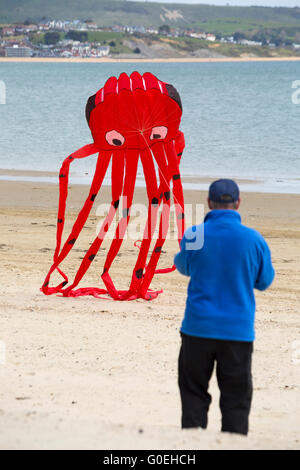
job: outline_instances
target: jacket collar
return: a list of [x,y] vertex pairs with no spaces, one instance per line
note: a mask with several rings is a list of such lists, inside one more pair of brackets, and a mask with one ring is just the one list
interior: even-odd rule
[[241,217],[239,213],[235,210],[227,209],[215,209],[217,210],[212,210],[205,215],[204,222],[208,220],[225,220],[237,222],[241,222]]

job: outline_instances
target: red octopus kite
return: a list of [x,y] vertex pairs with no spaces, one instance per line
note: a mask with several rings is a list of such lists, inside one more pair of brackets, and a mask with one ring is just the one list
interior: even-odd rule
[[[173,196],[175,204],[179,243],[184,231],[184,202],[179,167],[180,158],[184,148],[184,137],[179,128],[182,112],[182,106],[179,94],[172,85],[162,82],[149,72],[141,75],[136,71],[129,76],[123,72],[119,78],[111,77],[97,93],[89,98],[86,107],[86,118],[92,134],[94,142],[79,149],[64,160],[59,175],[59,204],[57,224],[57,242],[52,265],[40,290],[47,295],[59,293],[66,297],[89,295],[100,296],[107,293],[113,300],[154,299],[161,291],[153,291],[149,287],[154,274],[171,272],[176,268],[156,269],[162,248],[168,232],[170,207],[170,186],[172,181]],[[148,215],[143,238],[128,290],[117,290],[109,274],[109,269],[121,246],[129,222],[139,158],[141,159],[149,202]],[[86,253],[72,283],[66,287],[69,282],[66,275],[59,267],[74,245],[88,217],[96,197],[100,189],[111,161],[111,188],[112,198],[110,208],[97,236]],[[71,232],[61,249],[61,243],[65,217],[65,212],[68,190],[69,168],[72,161],[79,158],[84,158],[98,152],[97,163],[89,194],[74,224]],[[117,212],[121,200],[122,202],[122,214],[106,258],[102,275],[105,289],[91,287],[75,289],[93,261]],[[158,235],[147,264],[147,259],[158,216],[158,210],[162,204]],[[50,277],[56,268],[65,280],[55,287],[49,287]],[[156,165],[158,169],[158,182],[156,175]]]

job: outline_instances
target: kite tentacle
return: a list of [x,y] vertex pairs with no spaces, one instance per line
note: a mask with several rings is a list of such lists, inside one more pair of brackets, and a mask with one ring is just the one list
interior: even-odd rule
[[[60,264],[71,250],[86,221],[102,183],[111,157],[110,152],[104,152],[101,158],[99,153],[95,172],[89,194],[73,226],[72,230],[63,247],[59,253],[64,222],[64,216],[67,196],[68,192],[67,188],[68,184],[69,166],[76,153],[71,155],[72,158],[68,157],[65,161],[62,167],[67,173],[60,173],[60,192],[59,210],[57,236],[57,245],[54,256],[54,262],[49,271],[46,277],[43,285],[41,289],[45,294],[49,295],[56,292],[60,292],[62,288],[67,282],[66,276],[63,276],[66,278],[64,282],[55,287],[48,287],[51,275],[53,272]],[[80,153],[74,158],[82,158],[96,152],[96,147],[92,144],[89,149],[83,152],[84,147],[78,151]]]
[[116,229],[114,238],[107,255],[103,272],[101,276],[109,294],[114,300],[121,300],[120,295],[124,295],[124,291],[117,291],[109,274],[109,270],[113,261],[115,258],[122,244],[129,221],[130,217],[130,211],[132,204],[133,196],[135,185],[137,170],[139,156],[139,152],[135,150],[127,150],[125,157],[125,171],[124,186],[122,200],[122,217]]
[[[160,200],[163,200],[163,205],[160,220],[158,236],[145,272],[144,278],[139,290],[139,296],[148,300],[153,298],[151,292],[147,292],[153,277],[156,272],[156,267],[168,232],[170,211],[170,188],[169,186],[170,176],[168,172],[168,168],[166,162],[164,147],[162,145],[158,145],[154,154],[160,171]],[[167,268],[168,271],[173,269],[171,268]]]
[[[176,154],[176,161],[174,155],[175,154],[171,154],[172,166],[169,165],[167,172],[168,176],[168,189],[170,192],[170,183],[171,177],[175,174],[180,175],[179,170],[179,166],[181,158],[185,145],[184,137],[183,133],[179,131],[177,136],[175,140],[175,145],[172,145],[173,151],[175,150]],[[184,208],[184,203],[182,187],[180,189],[181,183],[180,177],[175,180],[178,181],[179,188],[176,188],[177,192],[175,192],[174,199],[175,204],[177,205],[180,200],[180,208]],[[172,272],[177,269],[174,264],[169,268],[163,268],[155,270],[154,274],[168,273]],[[178,229],[179,237],[179,245],[181,240],[184,232],[184,213],[182,219],[183,221],[183,226],[182,223],[179,231]],[[155,152],[155,156],[159,156],[159,153]],[[180,209],[179,214],[183,213],[183,210]],[[163,154],[166,154],[165,150]],[[173,168],[175,163],[175,169]],[[176,207],[179,209],[179,207],[175,206]],[[176,221],[180,220],[180,218]]]
[[173,188],[172,189],[175,207],[176,219],[178,233],[178,237],[179,247],[185,230],[184,204],[184,198],[178,159],[176,152],[175,141],[173,141],[166,143],[166,153],[168,157],[169,167],[169,171],[171,176]]
[[89,288],[72,290],[77,286],[84,275],[89,268],[92,262],[96,256],[108,231],[118,209],[120,199],[122,191],[124,170],[124,152],[115,152],[112,157],[111,179],[112,183],[112,199],[109,211],[102,224],[97,236],[86,253],[83,259],[72,284],[62,292],[64,296],[74,296],[81,295],[85,292],[87,292],[91,295],[98,294],[99,290],[98,288]]
[[138,257],[133,272],[130,286],[128,291],[121,299],[125,300],[133,295],[136,295],[138,288],[142,281],[143,272],[145,267],[147,257],[155,229],[160,201],[159,200],[158,188],[154,164],[151,151],[147,149],[141,152],[141,161],[145,178],[148,201],[148,214],[144,229],[143,238],[140,245]]
[[[173,195],[175,208],[178,237],[179,247],[183,236],[185,227],[184,210],[184,203],[183,192],[179,168],[179,162],[176,151],[175,141],[172,141],[165,144],[165,153],[168,159],[168,183],[172,178],[173,184]],[[155,271],[159,258],[156,252],[161,245],[162,247],[168,231],[168,227],[164,221],[160,227],[159,238],[153,252],[150,260],[148,264],[143,283],[140,290],[140,295],[147,298],[147,290],[153,277],[154,273],[164,273],[176,270],[174,265],[170,268],[158,270]],[[165,210],[170,211],[170,204],[168,203]],[[165,220],[169,220],[169,216],[165,216]]]
[[[164,146],[161,143],[161,149],[159,152],[155,152],[155,155],[158,160],[158,163],[162,169],[162,192],[164,199],[164,203],[163,212],[161,216],[160,227],[163,223],[164,234],[162,239],[161,250],[163,246],[169,229],[170,215],[170,194],[171,196],[170,187],[170,182],[171,176],[169,172]],[[176,268],[173,264],[172,267],[167,268],[155,269],[154,274],[165,273],[173,272]],[[159,245],[155,247],[158,250]]]

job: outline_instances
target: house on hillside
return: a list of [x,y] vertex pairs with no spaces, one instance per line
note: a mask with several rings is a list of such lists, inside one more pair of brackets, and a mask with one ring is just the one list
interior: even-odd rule
[[3,27],[2,31],[2,35],[5,36],[11,36],[15,35],[15,27]]
[[213,42],[216,41],[216,36],[214,34],[208,33],[206,35],[206,40]]

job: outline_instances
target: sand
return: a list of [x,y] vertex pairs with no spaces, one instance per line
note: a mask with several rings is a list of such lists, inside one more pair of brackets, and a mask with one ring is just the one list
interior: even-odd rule
[[284,61],[300,61],[300,56],[274,57],[255,57],[246,55],[241,57],[223,57],[215,58],[217,57],[207,58],[188,57],[162,58],[117,58],[113,57],[109,58],[105,57],[97,58],[89,58],[73,57],[69,58],[53,57],[16,57],[12,58],[8,57],[0,57],[0,62],[15,62],[40,63],[38,62],[55,63],[63,62],[72,63],[116,63],[120,62],[127,63],[165,63],[180,62],[184,63],[203,62],[270,62],[275,61],[279,62]]
[[[177,385],[177,360],[180,342],[179,331],[184,309],[187,279],[177,273],[157,276],[153,282],[153,288],[163,287],[164,292],[152,302],[140,300],[124,303],[85,297],[74,299],[43,295],[39,290],[52,259],[56,229],[57,186],[52,184],[0,181],[1,254],[0,317],[0,449],[300,449],[300,404],[299,400],[300,332],[299,310],[300,296],[300,196],[250,193],[242,194],[241,214],[245,223],[261,231],[271,247],[277,277],[269,291],[257,293],[256,337],[253,364],[254,394],[248,437],[220,433],[219,395],[215,378],[211,382],[210,391],[213,397],[207,431],[181,431],[180,426],[180,403]],[[118,285],[126,287],[130,277],[130,267],[138,255],[131,240],[127,240],[111,271]],[[95,227],[99,221],[94,212],[64,266],[69,273],[74,273],[83,254],[95,236]],[[67,228],[82,204],[88,187],[71,185]],[[99,278],[107,243],[92,265],[82,285],[101,285]],[[162,266],[168,266],[178,248],[175,240],[166,240],[162,261]],[[186,202],[205,202],[206,194],[200,191],[185,191]],[[108,188],[104,188],[95,204],[109,200]],[[144,190],[136,191],[136,201],[144,201]]]

